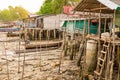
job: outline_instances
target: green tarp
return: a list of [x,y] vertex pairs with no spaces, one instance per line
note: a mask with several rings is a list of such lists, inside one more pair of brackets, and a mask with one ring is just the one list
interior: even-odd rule
[[[67,29],[65,30],[71,33],[72,33],[76,30],[74,29],[80,29],[78,30],[83,31],[84,25],[84,20],[78,20],[74,21],[70,20],[72,21],[65,21],[62,27],[65,27]],[[97,34],[98,30],[98,24],[94,25],[91,23],[90,24],[90,33],[93,34]],[[86,22],[86,32],[88,32],[88,19]]]
[[118,7],[117,8],[116,10],[120,10],[120,6]]
[[116,16],[116,25],[120,26],[120,11],[117,11]]

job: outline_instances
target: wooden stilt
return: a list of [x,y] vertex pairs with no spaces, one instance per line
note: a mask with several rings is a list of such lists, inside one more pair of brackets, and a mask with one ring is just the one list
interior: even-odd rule
[[[101,44],[100,39],[101,35],[100,37],[101,31],[101,12],[102,12],[100,8],[99,18],[99,22],[98,31],[99,42],[98,40],[98,57],[101,49]],[[100,3],[100,7],[101,9],[101,5]]]
[[[85,39],[86,29],[86,19],[84,20],[84,24],[83,35],[83,39]],[[85,17],[85,16],[84,15],[84,17]]]
[[[40,62],[42,62],[41,51],[41,43],[40,46],[40,51],[39,49],[40,55],[39,64],[40,70],[41,72],[41,67],[42,63]],[[39,39],[41,42],[41,34],[42,30],[40,30]]]
[[54,29],[54,39],[56,39],[56,29]]
[[117,46],[117,57],[118,67],[118,71],[117,80],[120,80],[120,46]]
[[6,48],[6,42],[4,42],[4,51],[6,59],[7,72],[7,79],[10,80],[9,73],[9,65],[7,57]]
[[87,15],[89,15],[88,20],[88,34],[90,34],[90,13]]
[[[98,33],[98,38],[99,36],[98,45],[98,53],[97,58],[98,60],[101,54],[101,44],[100,40],[101,28],[101,9],[100,10],[99,16],[99,20]],[[101,73],[102,71],[100,71],[100,75],[98,71],[99,71],[99,65],[97,65],[96,68],[95,72],[94,70],[95,76],[95,78],[98,80],[100,80],[101,76]],[[101,8],[101,4],[100,3],[100,8]],[[102,70],[102,68],[100,69]],[[99,63],[99,62],[98,61],[98,63]],[[104,62],[103,61],[103,63],[104,63]],[[97,75],[97,73],[98,73],[98,74]]]
[[112,80],[113,76],[113,69],[115,56],[115,30],[116,18],[116,10],[114,10],[114,14],[113,27],[113,45],[112,58],[112,62],[110,72],[110,80]]
[[[20,73],[20,54],[19,52],[18,60],[18,73]],[[19,30],[19,50],[20,52],[20,36],[21,32]]]
[[25,47],[24,52],[24,56],[23,65],[22,70],[23,68],[22,73],[22,80],[24,80],[24,76],[25,66],[25,58],[26,46],[27,34],[27,32],[25,28],[25,46],[24,44]]
[[34,29],[32,29],[32,40],[34,40]]
[[46,30],[46,42],[47,40],[46,45],[46,51],[47,49],[48,42],[47,44],[48,41],[48,38],[49,32],[50,31]]
[[[63,52],[62,48],[60,51],[57,52],[60,52],[59,64],[59,68],[58,73],[60,73],[62,61],[63,59],[62,55],[63,56],[62,54]],[[59,41],[60,39],[60,34],[59,36]],[[58,43],[58,48],[60,46]]]
[[105,18],[104,30],[104,34],[106,32],[107,20],[107,18]]

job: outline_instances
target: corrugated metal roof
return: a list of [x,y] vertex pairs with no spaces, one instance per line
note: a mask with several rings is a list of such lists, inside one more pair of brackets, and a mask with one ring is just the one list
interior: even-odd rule
[[111,1],[119,5],[120,5],[120,0],[109,0]]
[[102,13],[113,13],[113,10],[118,8],[119,7],[120,7],[119,3],[120,5],[120,0],[81,0],[79,4],[74,8],[75,11],[79,11],[92,12],[99,12],[100,7],[100,3],[101,5]]
[[[97,0],[104,5],[112,10],[118,9],[116,8],[120,6],[119,5],[116,0],[116,4],[114,0],[114,2],[111,0]],[[119,0],[119,2],[120,2],[120,1]]]

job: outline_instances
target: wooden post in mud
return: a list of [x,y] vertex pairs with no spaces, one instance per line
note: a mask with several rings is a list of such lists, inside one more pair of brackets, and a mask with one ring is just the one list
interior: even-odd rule
[[88,18],[88,34],[90,34],[90,13],[89,11]]
[[[101,3],[98,5],[100,5],[99,16],[99,20],[98,33],[98,52],[97,59],[100,57],[101,45],[100,39],[101,35],[100,37],[101,31],[101,11],[102,13],[101,8]],[[100,80],[100,76],[102,75],[97,76],[97,75],[94,76],[97,78],[99,79],[97,80]],[[98,72],[99,67],[97,64],[96,69]]]
[[98,58],[100,56],[101,44],[100,39],[101,35],[100,37],[101,33],[101,11],[102,13],[101,7],[101,3],[100,5],[100,9],[99,16],[99,20],[98,33],[98,38],[99,36],[98,45]]
[[[40,52],[39,50],[40,54],[39,65],[39,66],[41,72],[41,68],[42,62],[41,64],[42,60],[41,57],[42,59],[41,54],[41,43],[40,45]],[[39,38],[40,42],[41,41],[42,29],[40,29]]]
[[34,40],[34,29],[32,29],[32,40]]
[[104,30],[104,34],[106,32],[107,20],[107,18],[105,18]]
[[20,73],[20,39],[21,31],[19,31],[19,51],[18,62],[18,73]]
[[27,34],[26,30],[28,29],[25,29],[25,41],[24,48],[25,46],[24,50],[24,54],[23,65],[22,70],[23,68],[22,73],[22,80],[24,80],[24,75],[25,63],[25,56],[26,50],[26,46]]
[[34,38],[36,46],[35,45],[36,53],[34,55],[34,63],[35,61],[35,56],[36,56],[38,51],[37,40],[37,31],[39,30],[35,29],[34,30]]
[[117,80],[120,80],[120,46],[118,44],[117,49],[117,57],[118,67],[118,71]]
[[[84,24],[83,35],[83,39],[85,39],[86,27],[86,19],[84,19]],[[84,18],[86,18],[85,15],[85,11],[84,14]]]
[[112,80],[113,76],[113,69],[115,56],[115,30],[116,18],[116,10],[114,10],[114,14],[113,27],[113,47],[112,56],[112,60],[110,72],[110,80]]
[[48,52],[47,47],[49,43],[50,34],[50,30],[46,30],[46,49]]
[[56,29],[54,29],[54,39],[56,39]]
[[[10,80],[9,75],[9,63],[7,57],[8,56],[6,50],[6,42],[4,42],[4,51],[6,59],[7,71],[7,79]],[[7,38],[6,36],[6,40],[7,42]]]

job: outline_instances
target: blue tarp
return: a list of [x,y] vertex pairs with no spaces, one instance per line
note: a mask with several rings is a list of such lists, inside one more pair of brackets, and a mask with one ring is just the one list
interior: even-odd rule
[[19,31],[21,29],[19,28],[0,28],[0,32],[12,32]]

